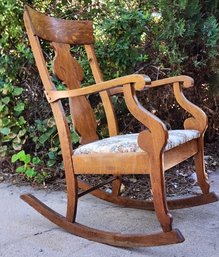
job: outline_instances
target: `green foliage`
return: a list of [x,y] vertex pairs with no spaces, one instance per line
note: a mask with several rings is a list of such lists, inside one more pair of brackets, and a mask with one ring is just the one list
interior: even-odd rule
[[129,10],[121,8],[121,6],[110,8],[111,13],[100,23],[96,25],[96,47],[98,56],[101,61],[101,67],[104,73],[106,79],[112,79],[112,77],[116,77],[131,73],[139,62],[145,61],[148,59],[148,55],[143,51],[143,47],[146,39],[145,26],[149,20],[149,16],[148,14],[138,10]]
[[13,150],[21,150],[22,146],[26,140],[26,121],[23,115],[22,115],[25,108],[25,103],[21,102],[19,98],[23,91],[23,89],[19,87],[15,87],[8,83],[2,83],[0,86],[0,93],[2,98],[0,100],[0,136],[1,140],[0,147],[0,156],[4,157],[12,145]]
[[23,38],[23,29],[21,24],[22,12],[22,1],[4,0],[0,2],[0,21],[1,27],[0,50],[0,156],[2,157],[11,151],[22,149],[22,145],[26,142],[27,135],[26,134],[26,120],[24,117],[24,111],[26,107],[25,101],[21,97],[24,90],[22,87],[20,79],[21,79],[22,67],[25,63],[28,64],[32,61],[30,49],[26,47],[27,43],[27,40]]
[[[29,136],[29,137],[34,144],[35,149],[31,149],[33,150],[35,154],[40,155],[43,160],[44,161],[46,166],[51,167],[52,167],[58,163],[60,168],[61,164],[61,152],[57,129],[56,127],[54,118],[48,118],[43,120],[37,119],[32,126],[30,126],[28,130]],[[70,123],[71,121],[70,116],[68,119],[70,127],[71,136],[71,140],[72,144],[74,144],[78,143],[79,139],[78,135],[75,131],[73,127]],[[42,151],[43,148],[43,153]]]
[[51,177],[51,173],[43,170],[40,171],[42,172],[37,171],[37,170],[42,163],[41,159],[38,157],[31,157],[31,155],[30,154],[26,154],[24,150],[22,150],[17,153],[12,155],[11,162],[17,164],[16,172],[19,173],[23,174],[28,178],[26,179],[32,180],[38,183],[43,183],[48,179]]
[[31,158],[30,154],[26,154],[23,150],[21,151],[20,151],[16,154],[12,155],[12,160],[11,158],[12,163],[14,163],[18,161],[22,162],[23,165],[20,166],[16,168],[16,172],[25,174],[28,178],[32,178],[36,176],[37,173],[34,167],[31,167],[31,164],[40,164],[40,159],[35,157],[35,158],[32,163],[31,162]]
[[[159,58],[156,62],[163,63],[163,66],[171,66],[171,74],[177,74],[189,72],[195,74],[202,72],[200,80],[201,83],[214,72],[219,72],[219,69],[217,61],[219,54],[219,28],[218,1],[203,1],[195,0],[191,1],[183,0],[185,1],[159,0],[158,7],[162,17],[158,23],[159,27],[154,39],[156,43],[155,48],[159,47]],[[203,68],[206,71],[203,73]]]

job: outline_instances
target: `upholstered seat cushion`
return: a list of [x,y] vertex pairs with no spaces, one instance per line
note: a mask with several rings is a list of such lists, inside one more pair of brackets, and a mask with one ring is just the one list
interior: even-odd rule
[[[136,134],[132,134],[120,135],[111,137],[100,140],[84,145],[81,146],[74,151],[75,156],[76,155],[84,154],[105,153],[116,153],[139,152],[143,152],[143,150],[139,147],[137,142],[138,134],[139,133],[134,133]],[[185,143],[200,136],[200,132],[196,130],[172,130],[168,131],[168,140],[167,144],[165,148],[165,152],[177,146]]]

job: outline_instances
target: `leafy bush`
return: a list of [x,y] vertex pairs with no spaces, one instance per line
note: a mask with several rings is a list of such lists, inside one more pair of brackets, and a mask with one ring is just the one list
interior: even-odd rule
[[[189,1],[173,1],[159,0],[159,6],[162,17],[159,25],[159,30],[156,36],[156,44],[160,45],[159,60],[163,59],[164,65],[170,66],[174,74],[178,74],[184,72],[198,75],[199,77],[198,81],[203,83],[206,78],[200,76],[208,76],[213,72],[218,72],[218,65],[216,61],[219,55],[219,26],[218,21],[219,17],[217,9],[218,5],[218,1],[201,1],[197,0]],[[200,74],[203,69],[207,69],[204,73]]]
[[0,18],[1,29],[0,48],[0,97],[0,135],[1,139],[0,148],[0,156],[5,156],[12,151],[21,150],[23,145],[26,141],[27,136],[26,133],[26,120],[24,116],[24,111],[26,107],[26,103],[21,96],[24,90],[21,79],[23,71],[22,66],[27,65],[32,61],[30,49],[26,47],[27,41],[23,35],[23,30],[21,26],[22,10],[19,6],[22,2],[17,3],[13,1],[3,1],[0,2],[0,11],[1,9]]
[[117,6],[111,9],[112,12],[108,14],[107,18],[100,23],[96,27],[96,43],[97,54],[101,63],[101,67],[104,73],[106,79],[112,79],[112,77],[117,77],[129,74],[133,72],[137,64],[148,59],[148,55],[143,51],[143,47],[146,39],[145,26],[149,20],[149,14],[143,12],[139,10],[128,10]]

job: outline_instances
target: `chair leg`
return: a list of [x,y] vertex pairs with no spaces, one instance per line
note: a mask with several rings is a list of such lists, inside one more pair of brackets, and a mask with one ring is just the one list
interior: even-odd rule
[[208,194],[210,189],[210,185],[209,184],[207,175],[205,171],[204,156],[204,147],[203,138],[199,138],[198,144],[199,148],[199,149],[198,153],[194,156],[194,160],[195,168],[197,176],[198,183],[203,193],[204,194]]
[[167,232],[172,230],[172,216],[169,212],[166,199],[165,181],[164,174],[162,167],[162,162],[161,160],[155,162],[151,169],[151,174],[150,174],[152,190],[154,207],[157,217],[159,221],[164,232]]
[[73,179],[69,180],[66,181],[67,187],[67,205],[66,220],[69,222],[75,222],[76,214],[77,210],[78,194],[78,186],[77,179],[75,175],[73,175]]
[[117,179],[112,182],[112,196],[116,196],[115,197],[119,195],[120,194],[120,190],[122,181],[121,176],[118,176]]

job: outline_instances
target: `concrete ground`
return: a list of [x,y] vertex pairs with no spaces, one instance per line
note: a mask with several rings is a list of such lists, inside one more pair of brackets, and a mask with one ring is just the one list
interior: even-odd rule
[[[72,235],[62,230],[39,214],[23,201],[19,199],[19,195],[23,193],[30,192],[60,213],[65,214],[66,198],[65,193],[61,192],[48,192],[41,190],[35,190],[29,187],[18,187],[5,183],[0,183],[0,257],[7,257],[89,257],[138,257],[142,256],[167,257],[219,257],[219,202],[197,207],[172,211],[174,219],[174,227],[180,229],[185,238],[185,242],[180,244],[165,246],[142,248],[122,248],[114,247],[90,241]],[[98,228],[126,232],[144,232],[161,231],[153,212],[123,208],[102,201],[91,196],[85,196],[80,199],[78,209],[77,221]],[[210,180],[214,191],[219,195],[219,170],[210,176]]]

